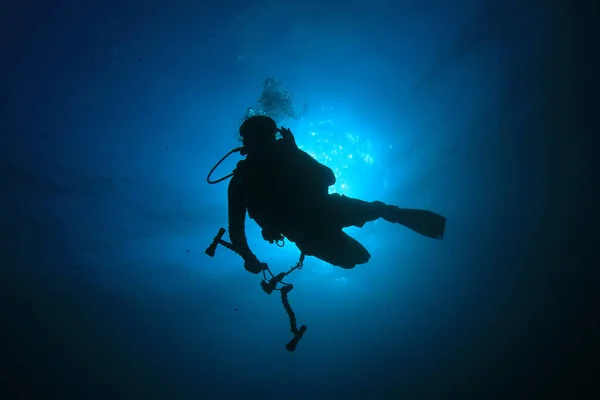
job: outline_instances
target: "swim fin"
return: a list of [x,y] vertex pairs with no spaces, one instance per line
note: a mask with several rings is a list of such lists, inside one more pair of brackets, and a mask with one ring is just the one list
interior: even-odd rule
[[446,218],[440,215],[430,211],[418,209],[412,209],[400,208],[396,206],[390,206],[386,206],[382,216],[386,221],[400,224],[418,233],[431,238],[442,240],[444,236],[446,223]]

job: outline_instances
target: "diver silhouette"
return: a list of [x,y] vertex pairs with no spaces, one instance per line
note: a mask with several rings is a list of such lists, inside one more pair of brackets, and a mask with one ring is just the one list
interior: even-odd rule
[[[348,269],[368,262],[371,256],[363,245],[342,230],[351,226],[361,227],[367,222],[381,218],[389,222],[400,224],[416,232],[431,238],[443,240],[447,218],[427,210],[401,208],[378,201],[369,202],[329,192],[329,187],[336,183],[336,178],[332,170],[298,148],[292,132],[284,127],[278,128],[274,120],[266,116],[254,116],[244,120],[239,129],[243,145],[239,150],[246,158],[238,162],[234,172],[221,180],[232,176],[228,189],[229,234],[233,249],[243,258],[245,270],[257,274],[268,268],[265,263],[261,263],[248,246],[245,230],[246,213],[261,227],[263,238],[272,243],[286,239],[295,243],[304,255],[313,256],[333,265]],[[277,133],[281,133],[281,139],[277,139]]]

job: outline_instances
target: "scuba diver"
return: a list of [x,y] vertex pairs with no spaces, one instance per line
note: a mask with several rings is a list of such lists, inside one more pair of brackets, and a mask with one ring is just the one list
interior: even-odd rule
[[[245,120],[238,129],[244,145],[238,149],[246,158],[238,162],[228,188],[229,234],[233,250],[243,258],[245,270],[258,275],[268,267],[265,263],[261,263],[248,246],[245,230],[246,213],[261,227],[263,238],[271,243],[278,243],[285,238],[295,243],[304,255],[313,256],[333,265],[348,269],[368,262],[371,256],[364,246],[344,232],[344,228],[352,226],[361,227],[367,222],[382,218],[388,222],[400,224],[416,232],[431,238],[443,240],[447,218],[427,210],[407,209],[377,201],[369,202],[329,192],[329,187],[335,184],[336,178],[332,170],[298,148],[294,136],[290,130],[284,127],[278,128],[275,121],[268,116],[256,115]],[[282,138],[277,139],[278,132]]]

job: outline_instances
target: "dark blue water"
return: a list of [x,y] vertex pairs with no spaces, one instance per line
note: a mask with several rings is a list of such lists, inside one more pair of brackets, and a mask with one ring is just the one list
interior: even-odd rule
[[[599,179],[585,175],[594,170],[593,147],[583,145],[589,118],[600,109],[593,99],[597,81],[586,79],[595,59],[591,30],[586,30],[595,10],[581,1],[582,13],[558,2],[447,0],[405,1],[168,1],[60,1],[3,3],[0,7],[1,85],[0,188],[2,341],[0,354],[2,399],[444,399],[539,398],[563,389],[583,396],[593,380],[593,339],[600,318],[590,304],[597,281],[581,275],[599,218],[593,213]],[[445,240],[440,243],[383,220],[347,230],[373,254],[370,263],[345,271],[312,258],[286,279],[295,286],[288,297],[299,321],[309,328],[293,354],[284,349],[292,335],[278,292],[269,296],[260,289],[260,277],[245,272],[242,259],[221,246],[213,259],[203,253],[220,227],[227,226],[227,185],[206,185],[206,173],[224,153],[239,145],[235,135],[246,109],[257,102],[264,79],[275,78],[292,96],[295,108],[307,110],[299,120],[277,121],[292,129],[300,146],[337,173],[336,191],[352,197],[435,211],[448,218]],[[262,240],[258,226],[248,221],[247,233],[252,250],[277,273],[294,265],[300,253],[291,242],[281,249]],[[232,156],[216,173],[226,175],[240,156]]]

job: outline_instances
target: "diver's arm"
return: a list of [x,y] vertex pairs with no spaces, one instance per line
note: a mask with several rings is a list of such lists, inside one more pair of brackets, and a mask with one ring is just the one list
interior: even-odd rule
[[[312,157],[306,153],[302,151],[303,155],[310,158],[309,163],[315,165],[313,164],[318,164],[322,181],[327,187],[334,185],[336,182],[336,178],[334,172],[328,167],[322,164],[317,161]],[[293,134],[289,128],[282,127],[277,130],[281,135],[283,140],[287,142],[293,146],[293,148],[298,149],[295,139]]]
[[323,164],[324,169],[323,173],[324,173],[325,182],[328,187],[333,186],[336,182],[336,178],[334,173],[332,169],[324,165]]
[[229,230],[229,234],[231,242],[236,253],[237,253],[247,262],[256,260],[256,258],[250,249],[247,242],[245,231],[246,205],[244,201],[244,190],[242,182],[239,178],[234,175],[229,184],[228,191],[228,208]]
[[326,188],[335,184],[336,182],[336,178],[334,173],[332,169],[325,165],[320,163],[314,158],[307,153],[301,150],[298,151],[304,159],[304,164],[308,169],[311,180],[317,181],[319,184],[319,186],[322,185]]

